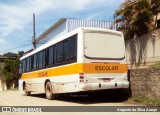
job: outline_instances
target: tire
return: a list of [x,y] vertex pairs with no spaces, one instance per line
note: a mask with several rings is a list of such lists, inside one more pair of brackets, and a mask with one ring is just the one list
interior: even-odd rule
[[26,96],[28,96],[32,93],[29,91],[27,91],[27,85],[25,83],[24,88],[24,95]]
[[46,97],[48,100],[52,100],[55,99],[55,95],[53,93],[52,86],[51,82],[48,81],[45,86],[45,89]]

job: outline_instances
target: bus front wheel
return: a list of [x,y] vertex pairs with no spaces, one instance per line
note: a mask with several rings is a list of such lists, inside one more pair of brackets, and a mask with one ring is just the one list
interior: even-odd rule
[[28,96],[32,93],[29,91],[27,91],[27,85],[25,83],[24,88],[25,97],[26,96]]
[[52,86],[51,82],[48,81],[45,86],[45,90],[46,96],[47,99],[51,100],[55,99],[55,95],[53,93]]

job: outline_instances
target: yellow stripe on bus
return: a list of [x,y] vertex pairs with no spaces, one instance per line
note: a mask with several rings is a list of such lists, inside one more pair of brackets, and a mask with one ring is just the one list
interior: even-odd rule
[[31,72],[22,74],[21,80],[22,79],[27,79],[36,78],[47,77],[60,76],[74,74],[84,73],[88,74],[92,74],[109,73],[126,73],[127,71],[127,64],[111,64],[95,63],[85,63],[83,64],[74,64],[68,65],[57,67],[50,68],[42,70],[36,71]]

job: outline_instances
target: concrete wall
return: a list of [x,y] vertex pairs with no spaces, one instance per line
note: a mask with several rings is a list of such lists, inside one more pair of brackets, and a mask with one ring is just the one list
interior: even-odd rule
[[126,51],[127,61],[129,65],[129,67],[142,66],[148,65],[152,63],[154,63],[158,61],[160,61],[160,29],[158,29],[158,30],[154,32],[154,33],[150,35],[148,34],[138,37],[136,37],[133,39],[126,40]]
[[132,96],[145,96],[153,98],[160,98],[160,68],[155,69],[153,68],[143,68],[139,69],[130,69],[129,73],[130,77],[131,86]]

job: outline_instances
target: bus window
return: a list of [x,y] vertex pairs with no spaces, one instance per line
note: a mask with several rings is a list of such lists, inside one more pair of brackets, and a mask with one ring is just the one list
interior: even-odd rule
[[48,58],[48,63],[49,65],[53,65],[54,61],[54,47],[52,46],[50,47],[48,53],[49,51]]
[[34,61],[33,66],[34,71],[36,69],[37,61],[37,55],[35,53],[33,57],[33,63]]
[[46,54],[46,50],[45,50],[41,52],[43,53],[42,63],[42,67],[44,68],[45,66]]
[[42,50],[39,54],[38,66],[40,67],[38,67],[39,69],[42,68],[43,57],[43,53]]
[[31,65],[30,63],[31,66],[30,71],[34,69],[33,68],[34,56],[29,57],[31,58],[30,61]]
[[70,40],[70,60],[71,62],[75,62],[77,58],[77,35],[75,35],[71,37]]
[[30,58],[29,56],[26,60],[26,68],[27,66],[26,70],[27,72],[30,71]]
[[63,61],[63,42],[59,42],[61,43],[57,44],[57,56],[56,54],[57,58],[57,63],[62,63]]
[[108,59],[112,60],[111,59],[115,60],[119,59],[123,59],[125,54],[125,49],[123,36],[111,33],[85,33],[85,46],[86,48],[84,49],[85,55],[87,58],[94,59]]
[[64,41],[63,45],[64,53],[63,54],[64,58],[64,62],[69,62],[69,40],[65,40],[67,41]]
[[49,49],[48,47],[45,51],[45,67],[48,67],[49,57]]

